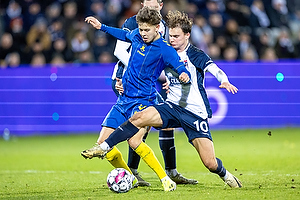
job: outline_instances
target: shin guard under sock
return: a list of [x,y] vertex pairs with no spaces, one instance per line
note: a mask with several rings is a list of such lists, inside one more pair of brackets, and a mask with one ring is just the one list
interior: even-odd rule
[[[127,165],[131,168],[134,169],[138,169],[139,164],[140,160],[140,156],[129,146],[128,161]],[[143,142],[145,142],[146,139],[149,132],[146,132],[143,138]],[[147,131],[149,131],[148,128]]]
[[115,130],[105,141],[111,147],[112,147],[121,142],[127,140],[137,133],[140,130],[129,121],[126,121]]
[[212,173],[216,173],[217,174],[221,177],[224,177],[226,174],[226,170],[222,163],[222,161],[218,158],[216,158],[218,166],[216,170],[215,171],[211,171]]
[[144,161],[152,170],[156,173],[160,180],[168,175],[166,173],[164,170],[157,159],[153,152],[151,148],[143,142],[135,149],[135,151]]
[[165,169],[168,170],[172,169],[176,169],[176,151],[174,141],[174,130],[160,130],[159,133],[159,145],[162,152],[165,164]]
[[118,149],[118,148],[114,146],[106,155],[106,158],[111,164],[113,166],[116,168],[123,168],[127,170],[132,174],[131,170],[130,169],[127,165],[123,158],[122,154],[121,153]]

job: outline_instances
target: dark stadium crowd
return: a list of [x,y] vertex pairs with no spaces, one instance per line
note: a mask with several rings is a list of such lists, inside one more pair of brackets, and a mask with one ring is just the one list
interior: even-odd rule
[[[141,7],[141,0],[75,0],[71,1],[65,0],[0,0],[0,68],[17,67],[21,64],[28,64],[33,67],[40,67],[47,63],[58,65],[62,65],[66,63],[115,63],[117,59],[113,54],[116,40],[107,34],[97,31],[84,21],[85,17],[91,15],[96,16],[100,21],[109,26],[120,27],[126,19],[136,14]],[[275,62],[281,59],[300,59],[300,0],[164,0],[162,14],[163,18],[169,10],[184,10],[194,21],[191,37],[191,42],[209,55],[213,60],[252,62],[262,61]]]

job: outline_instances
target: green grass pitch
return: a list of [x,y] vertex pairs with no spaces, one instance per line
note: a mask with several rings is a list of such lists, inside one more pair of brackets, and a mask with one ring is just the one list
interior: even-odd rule
[[[149,187],[140,187],[123,194],[112,193],[106,186],[106,176],[113,169],[107,161],[96,158],[87,161],[79,155],[81,151],[92,146],[98,137],[98,133],[81,135],[69,135],[19,137],[12,137],[10,141],[0,140],[0,199],[110,199],[128,199],[132,200],[151,199],[183,199],[187,200],[200,199],[300,199],[300,129],[294,128],[283,128],[281,129],[269,129],[212,131],[215,146],[216,156],[222,159],[224,166],[241,180],[244,187],[239,189],[231,189],[216,175],[209,172],[203,165],[195,149],[187,142],[187,138],[181,131],[177,130],[175,135],[177,158],[177,170],[185,176],[199,180],[199,185],[177,185],[177,189],[172,192],[164,192],[159,180],[152,170],[141,160],[139,170],[145,180],[149,181],[153,185]],[[146,143],[151,146],[163,166],[163,159],[158,144],[158,131],[153,131],[148,137]],[[124,142],[118,146],[127,161],[128,144]]]

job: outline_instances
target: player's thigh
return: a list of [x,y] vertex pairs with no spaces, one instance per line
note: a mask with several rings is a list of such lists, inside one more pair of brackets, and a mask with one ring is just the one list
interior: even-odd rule
[[136,126],[136,127],[141,128],[146,126],[161,127],[162,125],[162,120],[159,113],[154,107],[151,106],[140,112],[135,113],[130,119],[130,122]]

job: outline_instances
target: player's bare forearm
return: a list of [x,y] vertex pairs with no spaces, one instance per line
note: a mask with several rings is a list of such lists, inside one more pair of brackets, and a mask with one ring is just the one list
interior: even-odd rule
[[103,25],[94,17],[90,16],[85,18],[85,22],[86,22],[90,24],[95,28],[97,29],[101,29],[101,25]]
[[238,89],[233,85],[228,82],[223,82],[219,87],[219,88],[223,88],[227,90],[229,92],[233,94],[237,93],[238,91]]

